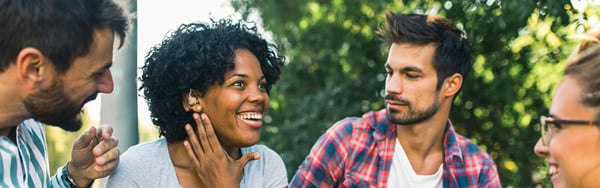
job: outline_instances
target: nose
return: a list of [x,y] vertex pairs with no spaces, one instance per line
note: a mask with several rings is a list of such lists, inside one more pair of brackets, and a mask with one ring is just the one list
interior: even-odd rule
[[256,87],[256,89],[254,89],[249,93],[248,100],[250,102],[256,103],[260,103],[265,101],[265,99],[268,99],[268,95],[267,95],[266,91],[264,91]]
[[544,145],[541,138],[539,138],[534,148],[534,152],[539,156],[548,156],[549,154],[548,146]]
[[106,70],[101,76],[97,78],[97,88],[98,92],[103,93],[112,93],[112,92],[114,88],[112,74],[110,70]]
[[388,75],[386,79],[385,88],[386,94],[393,94],[397,95],[402,93],[402,81],[400,77],[396,75],[399,75],[397,74],[391,74],[393,75]]

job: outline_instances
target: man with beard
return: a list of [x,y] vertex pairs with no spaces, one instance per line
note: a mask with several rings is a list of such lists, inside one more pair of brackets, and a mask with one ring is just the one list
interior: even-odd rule
[[0,105],[0,169],[0,187],[89,187],[95,179],[104,177],[111,173],[118,165],[119,152],[116,139],[112,137],[112,128],[105,126],[98,128],[93,127],[88,130],[74,142],[70,161],[58,170],[55,176],[50,177],[45,139],[44,123],[70,131],[80,130],[82,124],[80,115],[83,105],[96,97],[98,93],[110,93],[114,89],[110,70],[115,34],[119,37],[122,46],[129,20],[122,8],[110,0],[0,0]]
[[414,15],[397,15],[387,14],[385,25],[380,32],[389,49],[385,69],[387,74],[385,88],[385,109],[369,112],[360,117],[347,118],[336,123],[319,139],[291,181],[290,187],[452,187],[501,187],[495,164],[489,155],[468,139],[456,133],[449,118],[450,108],[472,66],[471,46],[465,34],[454,26],[449,20],[440,16]]

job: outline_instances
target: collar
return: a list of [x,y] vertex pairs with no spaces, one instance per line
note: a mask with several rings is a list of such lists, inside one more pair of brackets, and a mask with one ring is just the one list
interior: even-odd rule
[[[388,119],[385,109],[377,111],[372,111],[367,113],[362,116],[363,119],[366,123],[371,125],[374,129],[373,135],[375,140],[379,142],[387,138],[396,138],[396,124],[391,123]],[[460,163],[464,163],[463,158],[462,150],[460,146],[460,141],[453,127],[452,121],[448,120],[446,125],[443,144],[444,144],[444,160],[446,164],[450,164],[453,160],[453,158],[457,158]]]
[[444,149],[444,156],[445,156],[444,160],[446,164],[448,164],[452,162],[454,158],[458,158],[459,162],[463,163],[463,157],[462,150],[460,146],[460,141],[453,127],[452,121],[448,120],[447,123],[445,130],[444,143],[445,148]]

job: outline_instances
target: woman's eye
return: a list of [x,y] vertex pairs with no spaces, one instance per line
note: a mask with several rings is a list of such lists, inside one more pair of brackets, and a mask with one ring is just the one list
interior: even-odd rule
[[267,86],[266,88],[266,83],[260,83],[258,86],[259,89],[266,90]]
[[245,86],[245,83],[241,81],[236,81],[238,82],[234,82],[232,85],[234,86],[243,87]]
[[553,127],[559,130],[562,129],[562,125],[560,123],[556,122],[554,124],[553,122]]

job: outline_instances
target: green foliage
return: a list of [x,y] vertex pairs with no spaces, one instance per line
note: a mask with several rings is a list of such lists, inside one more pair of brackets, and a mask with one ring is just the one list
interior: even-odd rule
[[455,101],[451,116],[458,132],[470,138],[491,154],[497,164],[502,183],[506,186],[527,187],[538,184],[544,184],[543,159],[533,154],[533,148],[540,134],[536,126],[540,115],[547,114],[552,92],[561,78],[565,63],[577,41],[566,39],[588,23],[580,21],[580,16],[598,19],[598,4],[590,4],[584,14],[577,13],[567,0],[504,1],[498,0],[453,0],[445,1],[423,0],[400,1],[380,0],[365,1],[355,0],[232,0],[232,6],[245,17],[256,11],[263,20],[265,29],[273,33],[274,39],[280,43],[289,62],[271,96],[272,107],[263,134],[263,142],[278,151],[286,163],[289,175],[293,174],[319,136],[336,121],[348,116],[358,116],[367,111],[381,109],[383,105],[382,95],[384,84],[383,64],[386,57],[386,49],[382,47],[376,31],[384,23],[384,12],[441,14],[451,19],[468,33],[473,42],[476,56],[472,74],[466,80],[462,93]]

